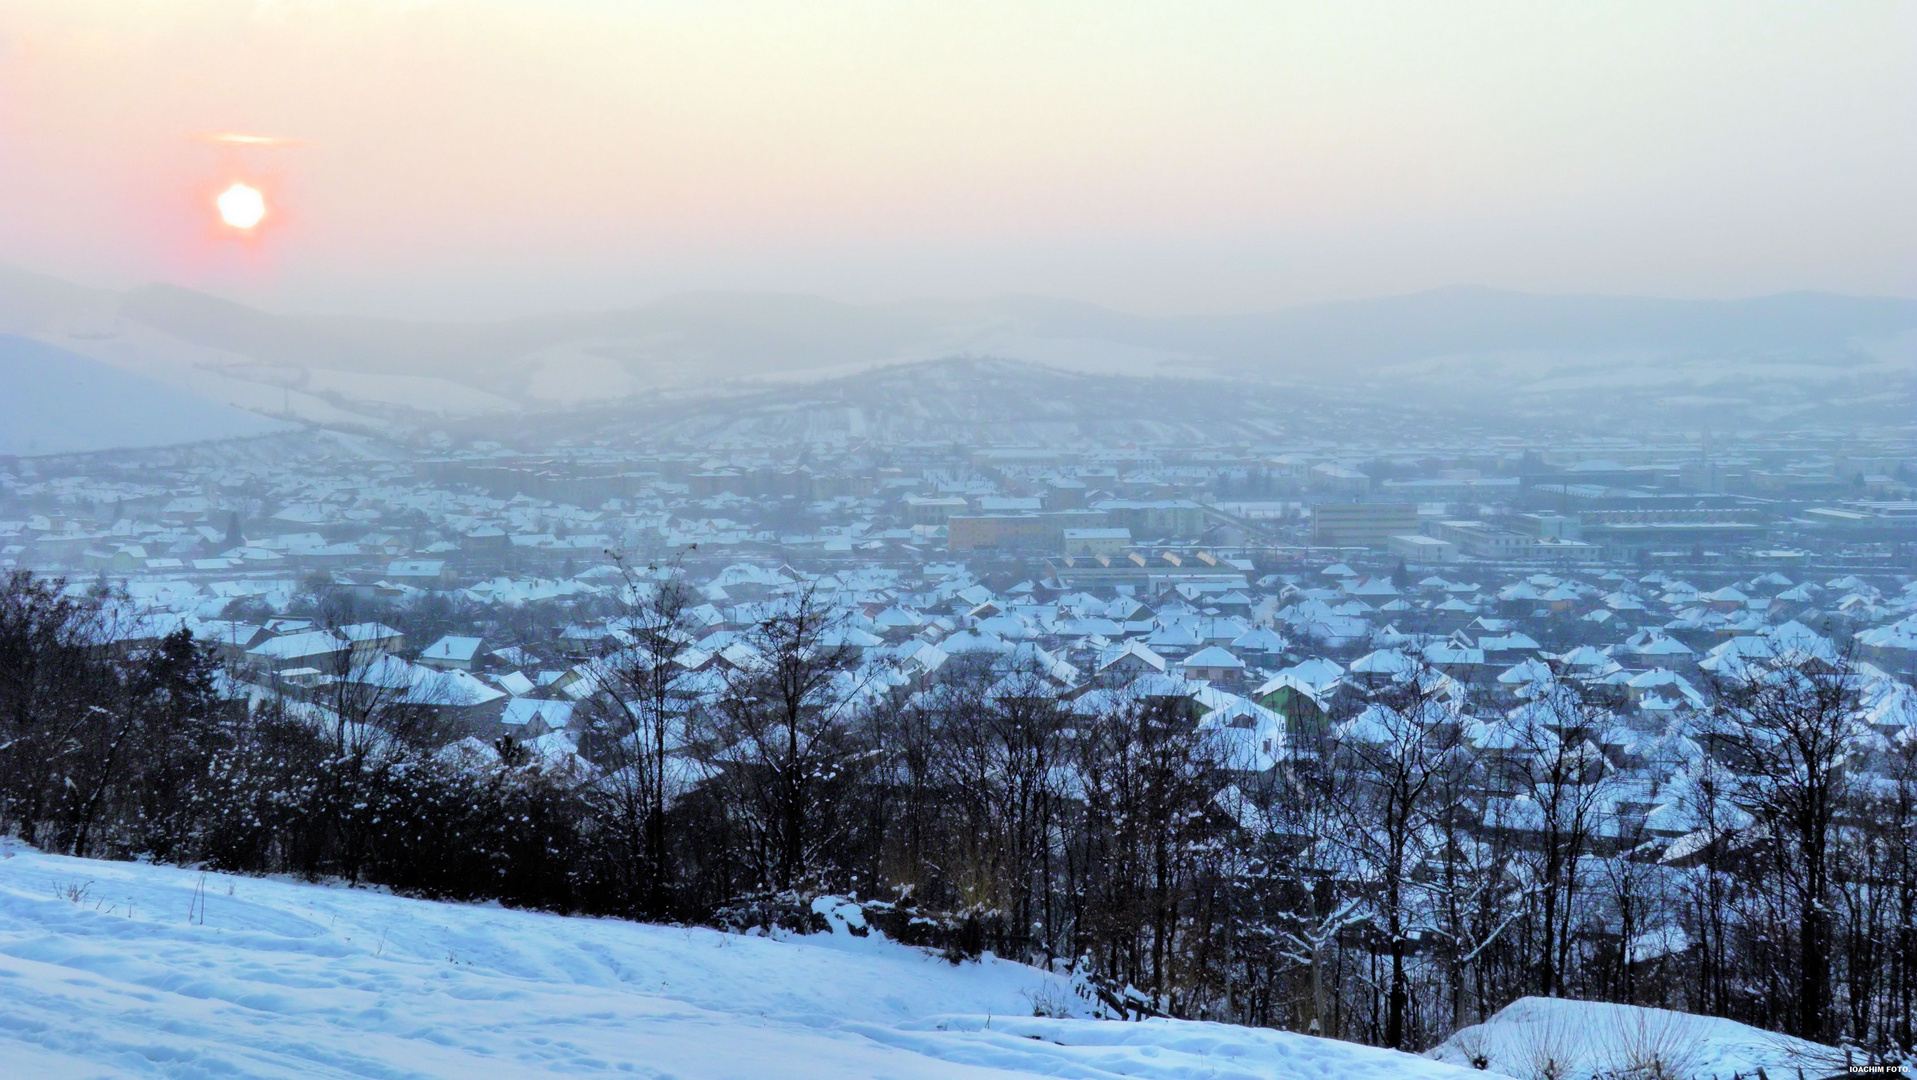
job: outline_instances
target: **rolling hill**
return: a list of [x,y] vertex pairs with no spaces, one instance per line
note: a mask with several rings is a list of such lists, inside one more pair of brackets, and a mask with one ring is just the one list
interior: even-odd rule
[[296,427],[36,340],[0,333],[0,456],[35,456],[161,446],[273,434]]

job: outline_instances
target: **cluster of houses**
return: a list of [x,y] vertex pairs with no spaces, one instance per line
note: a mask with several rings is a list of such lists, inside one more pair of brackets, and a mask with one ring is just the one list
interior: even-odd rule
[[[838,687],[845,698],[908,703],[955,664],[989,675],[980,693],[1031,693],[1034,686],[1091,715],[1122,698],[1175,699],[1198,729],[1214,733],[1232,769],[1261,774],[1334,738],[1363,740],[1374,727],[1378,690],[1415,675],[1431,679],[1465,723],[1465,744],[1489,756],[1514,753],[1510,723],[1556,685],[1588,686],[1607,707],[1605,722],[1575,733],[1613,782],[1608,787],[1627,817],[1679,839],[1693,832],[1683,795],[1704,754],[1695,726],[1711,704],[1711,681],[1737,678],[1750,663],[1784,655],[1855,667],[1872,738],[1917,740],[1917,584],[1843,574],[1817,580],[1769,570],[1732,579],[1690,580],[1671,572],[1499,573],[1487,565],[1419,576],[1388,566],[1302,565],[1261,573],[1245,560],[1218,559],[1214,578],[1075,590],[1050,577],[991,584],[959,561],[814,570],[749,562],[623,572],[603,561],[565,580],[501,577],[436,592],[477,613],[551,604],[557,633],[535,640],[489,639],[481,626],[417,641],[377,620],[330,626],[291,613],[312,599],[300,582],[253,578],[236,594],[230,582],[130,581],[117,635],[132,644],[185,628],[221,653],[229,692],[326,708],[346,688],[437,713],[451,736],[486,745],[506,735],[558,762],[578,754],[582,705],[604,689],[604,662],[636,644],[624,605],[674,571],[694,590],[675,664],[685,693],[718,693],[729,671],[754,664],[753,625],[805,591],[834,615],[825,643],[852,659]],[[274,613],[249,621],[231,617],[236,598],[246,610]]]
[[[1095,713],[1118,695],[1179,700],[1195,725],[1230,745],[1235,769],[1269,770],[1328,736],[1363,738],[1376,692],[1413,672],[1434,673],[1480,751],[1509,754],[1507,720],[1553,684],[1582,683],[1610,703],[1611,721],[1580,736],[1657,822],[1678,821],[1671,799],[1703,752],[1690,734],[1717,681],[1755,659],[1787,653],[1856,664],[1873,737],[1911,739],[1917,658],[1917,591],[1907,570],[1916,507],[1885,485],[1835,517],[1790,502],[1792,490],[1826,501],[1850,488],[1798,484],[1758,504],[1673,465],[1683,448],[1567,447],[1553,463],[1515,446],[1447,449],[1418,457],[1326,445],[1305,453],[1248,449],[840,447],[797,463],[760,447],[637,453],[596,446],[545,460],[484,446],[438,458],[341,440],[303,461],[232,454],[113,469],[10,463],[0,470],[0,566],[64,574],[78,591],[109,584],[123,596],[111,633],[128,646],[184,628],[222,654],[230,693],[324,709],[350,691],[436,712],[449,730],[486,744],[507,735],[558,761],[577,754],[582,705],[604,689],[602,659],[634,644],[621,614],[634,589],[677,567],[697,592],[676,664],[689,691],[717,690],[729,670],[753,664],[751,627],[799,591],[811,592],[836,615],[830,642],[857,660],[840,687],[846,697],[909,702],[954,664],[1045,687],[1075,708]],[[328,595],[375,618],[331,626],[318,617]],[[1377,478],[1356,467],[1374,459],[1407,476]]]
[[383,596],[524,578],[566,579],[601,562],[607,549],[658,554],[696,548],[742,561],[916,564],[932,557],[1060,559],[1050,574],[1067,585],[1140,584],[1168,573],[1158,558],[1170,551],[1262,548],[1372,549],[1419,566],[1519,559],[1582,570],[1649,557],[1797,568],[1815,555],[1851,550],[1892,566],[1917,525],[1907,483],[1853,490],[1838,482],[1844,469],[1898,469],[1894,447],[1830,457],[1782,436],[1746,452],[1747,461],[1830,472],[1831,483],[1774,490],[1690,468],[1697,448],[1613,439],[1572,440],[1538,453],[1504,439],[1409,449],[1394,444],[1293,447],[1018,447],[818,445],[790,454],[725,444],[668,451],[595,443],[550,453],[509,452],[491,443],[433,457],[368,441],[318,440],[301,455],[206,450],[208,458],[107,466],[82,460],[0,461],[0,564],[82,576],[236,579],[334,577]]

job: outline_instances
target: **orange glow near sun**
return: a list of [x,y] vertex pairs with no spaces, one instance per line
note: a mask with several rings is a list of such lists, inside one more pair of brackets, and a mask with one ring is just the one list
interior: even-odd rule
[[221,220],[230,227],[241,230],[250,230],[259,224],[266,215],[265,195],[258,189],[242,182],[235,182],[216,197],[215,202]]

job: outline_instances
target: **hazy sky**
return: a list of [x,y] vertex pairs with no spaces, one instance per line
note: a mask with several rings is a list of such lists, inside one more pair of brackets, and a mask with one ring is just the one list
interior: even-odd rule
[[[693,288],[806,291],[852,299],[1038,292],[1148,311],[1254,309],[1463,283],[1538,289],[1721,297],[1800,288],[1917,295],[1917,5],[1907,3],[1458,2],[895,2],[672,0],[0,0],[0,262],[107,286],[166,280],[281,308],[458,317],[627,304]],[[267,190],[271,216],[251,242],[216,227],[211,196],[236,177]],[[212,144],[217,131],[302,140],[279,149]]]

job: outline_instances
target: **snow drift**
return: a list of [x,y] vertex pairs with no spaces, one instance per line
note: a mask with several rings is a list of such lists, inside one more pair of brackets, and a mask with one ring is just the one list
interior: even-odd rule
[[1428,1053],[1433,1059],[1468,1066],[1479,1065],[1525,1080],[1535,1077],[1616,1077],[1620,1080],[1729,1080],[1736,1075],[1753,1076],[1761,1066],[1772,1077],[1823,1076],[1845,1071],[1842,1051],[1724,1019],[1636,1006],[1526,996],[1505,1007],[1482,1024],[1463,1028]]

